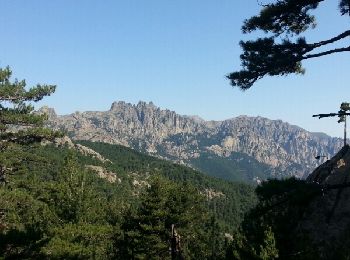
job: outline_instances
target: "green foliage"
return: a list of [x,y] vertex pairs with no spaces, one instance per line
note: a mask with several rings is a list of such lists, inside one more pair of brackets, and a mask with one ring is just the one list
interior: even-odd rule
[[[144,174],[152,172],[156,173],[181,185],[190,184],[200,191],[211,190],[223,193],[224,196],[214,197],[206,201],[207,206],[220,224],[226,227],[230,231],[237,229],[246,212],[256,204],[256,198],[254,192],[254,187],[246,184],[229,182],[219,179],[207,176],[198,171],[163,160],[143,154],[137,152],[131,149],[122,146],[96,142],[79,141],[79,143],[91,148],[113,162],[108,167],[112,172],[116,172],[121,175],[126,176],[128,172],[137,173],[145,178],[148,176]],[[134,187],[130,185],[129,189]]]
[[348,0],[341,0],[339,4],[339,7],[342,15],[346,15],[346,14],[350,15],[350,1]]
[[241,230],[242,241],[240,246],[235,245],[234,248],[238,248],[241,250],[235,250],[236,254],[240,256],[249,253],[260,259],[272,259],[280,257],[284,259],[314,259],[315,254],[315,250],[313,250],[312,245],[306,234],[300,233],[298,229],[298,224],[306,211],[310,202],[317,196],[320,195],[321,189],[316,185],[307,183],[303,180],[299,180],[294,178],[283,180],[270,180],[257,187],[256,190],[259,202],[246,216],[242,224],[242,232]]
[[54,228],[52,231],[52,237],[48,243],[41,249],[43,254],[49,258],[58,259],[108,259],[112,257],[113,247],[112,237],[113,231],[112,227],[108,225],[98,225],[87,223],[70,223]]
[[[254,158],[244,153],[234,152],[224,158],[209,152],[201,152],[201,155],[197,158],[193,158],[189,160],[190,164],[200,171],[210,176],[236,182],[242,182],[256,185],[255,176],[263,180],[276,177],[277,174],[273,175],[276,171],[266,164],[259,162]],[[221,141],[222,136],[217,135],[216,137],[207,138],[206,134],[200,135],[195,137],[197,144],[188,144],[190,149],[196,150],[197,145],[202,147],[214,145]],[[193,137],[182,134],[177,134],[167,138],[166,141],[176,144],[186,143],[188,139]],[[160,153],[160,155],[169,156],[160,144],[157,148]],[[173,159],[176,160],[175,156]]]
[[263,245],[260,245],[260,250],[259,257],[263,260],[275,259],[278,258],[278,251],[276,247],[276,243],[274,234],[272,231],[271,227],[267,227],[269,228],[264,232],[264,238]]
[[[0,185],[8,181],[6,175],[15,173],[18,174],[28,173],[28,163],[34,165],[39,159],[26,151],[28,147],[21,146],[39,142],[44,139],[53,139],[61,134],[42,127],[47,115],[37,115],[33,113],[34,107],[30,104],[25,103],[31,101],[36,102],[49,95],[55,91],[55,86],[43,85],[38,85],[28,90],[25,89],[26,85],[25,80],[19,81],[16,78],[12,83],[11,80],[12,73],[8,66],[5,70],[0,68],[0,178]],[[0,191],[1,196],[0,207],[0,250],[4,256],[30,257],[38,253],[40,245],[45,239],[45,232],[53,226],[59,220],[46,204],[38,200],[30,194],[20,190],[10,190],[5,186]]]
[[191,164],[206,174],[227,180],[232,181],[250,183],[256,186],[256,182],[253,181],[255,176],[261,179],[267,179],[273,177],[271,174],[272,170],[269,166],[259,162],[254,158],[242,153],[233,153],[228,157],[224,158],[211,154],[202,154],[199,158],[191,159]]
[[[12,83],[11,80],[12,72],[9,67],[0,70],[0,106],[1,118],[0,122],[2,135],[1,136],[1,140],[6,141],[17,142],[24,138],[27,129],[21,131],[21,135],[16,136],[13,130],[12,135],[8,135],[8,132],[9,126],[36,127],[42,126],[43,122],[46,118],[46,116],[33,114],[34,107],[24,102],[31,101],[37,102],[41,100],[43,97],[51,95],[55,90],[56,87],[52,85],[38,85],[28,90],[25,89],[27,83],[23,80],[19,82],[16,78]],[[28,135],[33,135],[34,132],[29,132]],[[4,104],[10,104],[6,107]],[[4,135],[6,131],[7,135]]]
[[[72,151],[66,147],[58,148],[51,145],[43,146],[17,146],[13,148],[12,154],[20,164],[9,177],[7,185],[0,187],[0,208],[4,214],[0,214],[0,258],[25,259],[49,258],[54,259],[129,259],[136,255],[140,258],[170,258],[169,245],[171,233],[171,225],[175,224],[176,230],[181,237],[181,252],[185,259],[223,259],[226,250],[225,233],[230,233],[238,227],[246,211],[254,205],[255,199],[252,187],[244,184],[237,184],[211,178],[191,169],[134,152],[124,147],[85,142],[111,161],[102,162],[94,158]],[[116,173],[122,182],[110,183],[96,176],[96,173],[88,171],[84,165],[97,165]],[[204,194],[206,189],[223,192],[226,196],[209,198]],[[149,184],[142,187],[132,185],[134,178]]]
[[146,258],[155,259],[170,259],[169,249],[171,246],[171,235],[172,225],[175,225],[177,233],[181,236],[181,244],[180,253],[184,259],[191,259],[208,258],[212,251],[213,255],[218,248],[210,248],[210,243],[217,244],[220,239],[220,235],[212,237],[208,229],[209,221],[204,199],[197,190],[190,186],[181,186],[174,184],[159,177],[155,177],[150,182],[150,186],[141,197],[141,204],[133,215],[127,212],[126,222],[122,226],[124,233],[124,239],[123,243],[126,247],[127,256],[123,256],[129,259],[142,259]]
[[123,219],[127,219],[121,228],[125,231],[124,236],[124,242],[127,247],[126,251],[130,254],[127,258],[133,258],[142,259],[148,256],[155,259],[161,259],[169,255],[168,249],[169,247],[168,242],[170,235],[169,230],[166,229],[166,222],[168,215],[165,208],[168,194],[168,187],[158,180],[154,180],[150,185],[146,193],[141,196],[142,200],[139,208],[135,214]]
[[23,80],[19,81],[16,79],[11,82],[12,72],[8,66],[4,69],[0,69],[0,138],[1,142],[0,149],[1,153],[0,160],[0,182],[5,182],[5,174],[11,172],[13,165],[19,165],[18,160],[19,156],[13,156],[13,151],[19,148],[14,148],[15,144],[29,144],[39,142],[44,139],[52,139],[60,135],[59,133],[43,128],[43,123],[47,116],[45,115],[38,115],[33,113],[34,107],[30,104],[25,103],[31,101],[35,102],[40,101],[43,97],[51,95],[55,90],[56,87],[51,85],[38,85],[27,90],[25,88],[27,83]]
[[271,32],[279,35],[283,33],[295,34],[299,34],[310,28],[314,28],[316,26],[315,22],[315,17],[309,14],[309,11],[316,9],[321,1],[319,0],[310,0],[306,1],[294,0],[284,0],[282,1],[276,1],[276,3],[266,5],[262,9],[259,16],[254,16],[249,19],[245,20],[242,30],[244,33],[248,33],[258,29],[262,30],[266,32]]
[[[315,58],[335,53],[350,51],[350,46],[326,49],[329,45],[350,37],[350,30],[347,30],[340,34],[332,38],[314,43],[307,43],[304,37],[299,37],[292,41],[291,39],[311,28],[316,28],[316,18],[309,12],[316,9],[323,0],[280,0],[273,3],[264,5],[259,15],[246,20],[242,27],[243,33],[250,33],[256,30],[261,30],[267,33],[272,33],[271,37],[260,38],[252,41],[241,41],[240,44],[243,50],[241,57],[243,70],[231,73],[227,77],[231,82],[232,86],[238,86],[243,90],[248,89],[258,80],[267,75],[273,76],[280,75],[285,75],[293,73],[302,74],[306,71],[302,67],[301,62],[306,59]],[[349,8],[350,4],[349,0],[339,0],[340,15],[349,14]]]
[[253,249],[247,242],[244,236],[239,232],[235,233],[235,234],[230,242],[226,248],[225,257],[225,259],[233,259],[237,260],[252,259],[258,259]]
[[235,236],[229,245],[226,250],[226,259],[235,259],[239,260],[250,259],[255,259],[266,260],[279,258],[278,251],[274,234],[271,227],[266,227],[263,233],[263,237],[258,247],[254,248],[246,238],[245,236],[240,233],[236,233]]
[[30,257],[39,254],[39,248],[41,244],[45,239],[45,232],[53,227],[58,223],[58,219],[46,204],[39,201],[29,194],[20,190],[1,189],[0,192],[1,197],[0,206],[4,213],[4,216],[2,220],[0,232],[0,255],[4,255],[6,257],[25,257],[23,256]]
[[25,80],[19,81],[15,78],[14,82],[10,82],[10,77],[11,79],[12,72],[8,66],[4,69],[0,69],[0,96],[2,101],[12,102],[16,104],[22,104],[21,108],[29,109],[31,107],[24,106],[23,101],[32,101],[36,102],[41,100],[42,98],[51,94],[55,91],[55,86],[51,85],[42,85],[38,84],[36,87],[32,87],[29,91],[25,90],[26,84]]
[[[7,185],[0,189],[1,198],[0,207],[4,213],[3,222],[0,232],[0,255],[10,258],[36,258],[44,256],[49,258],[100,259],[106,259],[113,252],[111,240],[114,230],[112,223],[116,227],[113,216],[108,218],[108,214],[116,212],[116,205],[110,206],[115,200],[110,200],[94,186],[96,178],[93,174],[85,171],[71,152],[66,153],[65,160],[58,158],[63,164],[50,169],[50,157],[60,156],[60,154],[49,154],[46,150],[47,162],[38,160],[38,165],[27,164],[32,167],[32,174],[17,174],[12,177]],[[23,173],[28,173],[24,167]],[[38,159],[41,153],[37,153]]]

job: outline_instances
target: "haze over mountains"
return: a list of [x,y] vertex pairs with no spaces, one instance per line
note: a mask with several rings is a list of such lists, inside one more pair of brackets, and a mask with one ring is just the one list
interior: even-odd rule
[[78,112],[68,115],[58,116],[53,109],[46,107],[41,108],[40,111],[49,114],[49,126],[64,130],[75,140],[84,140],[97,141],[127,146],[142,152],[191,166],[211,175],[231,180],[256,181],[272,177],[296,176],[302,177],[308,174],[323,161],[315,160],[315,155],[322,155],[331,158],[342,146],[342,140],[318,133],[311,133],[299,127],[291,125],[280,120],[270,120],[265,118],[241,116],[221,121],[206,121],[196,116],[190,116],[180,115],[173,111],[160,109],[152,103],[140,102],[136,105],[121,102],[114,102],[109,111],[91,112]]

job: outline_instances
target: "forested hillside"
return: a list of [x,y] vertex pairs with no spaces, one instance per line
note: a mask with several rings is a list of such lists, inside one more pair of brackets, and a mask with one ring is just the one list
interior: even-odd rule
[[[208,197],[207,203],[209,208],[215,213],[217,219],[231,227],[236,228],[241,221],[247,209],[252,207],[255,202],[254,187],[243,183],[231,182],[211,177],[187,167],[146,155],[120,145],[114,145],[103,143],[84,141],[80,141],[79,143],[91,148],[112,162],[105,167],[118,175],[125,176],[121,182],[134,182],[139,183],[146,180],[154,174],[158,174],[181,185],[186,184],[193,186],[203,194]],[[135,189],[134,185],[131,189]]]
[[26,151],[22,158],[16,158],[22,161],[21,167],[7,178],[7,183],[0,188],[1,197],[0,256],[9,259],[28,258],[32,259],[43,258],[85,259],[89,258],[100,259],[129,259],[156,256],[164,259],[171,258],[169,250],[171,235],[171,225],[175,225],[176,231],[181,237],[181,255],[187,259],[209,258],[216,259],[224,258],[227,242],[236,231],[246,211],[257,202],[252,187],[244,184],[232,183],[208,177],[192,169],[138,153],[125,147],[100,143],[83,142],[79,145],[88,146],[102,155],[102,157],[90,156],[68,146],[57,147],[51,144],[45,145],[27,146],[18,149]]

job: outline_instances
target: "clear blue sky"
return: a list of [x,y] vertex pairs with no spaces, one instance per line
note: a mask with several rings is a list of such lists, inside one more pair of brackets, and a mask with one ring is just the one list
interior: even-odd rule
[[[108,110],[112,102],[118,100],[135,103],[140,100],[153,102],[162,108],[168,108],[181,114],[198,115],[207,120],[222,120],[240,115],[261,116],[286,121],[312,131],[325,132],[333,136],[342,136],[342,127],[336,123],[336,119],[312,119],[311,114],[337,111],[342,101],[350,101],[350,53],[344,53],[305,62],[306,75],[268,78],[261,80],[245,93],[231,87],[225,75],[240,68],[240,56],[239,40],[255,37],[241,34],[240,28],[244,19],[258,13],[260,8],[255,0],[111,0],[98,1],[86,0],[30,0],[1,0],[0,33],[0,67],[10,65],[16,78],[27,80],[28,84],[45,83],[58,85],[57,93],[39,103],[54,107],[59,114],[90,110]],[[316,41],[334,36],[350,27],[350,19],[339,15],[336,0],[326,0],[317,12],[319,27],[306,35],[309,41]]]

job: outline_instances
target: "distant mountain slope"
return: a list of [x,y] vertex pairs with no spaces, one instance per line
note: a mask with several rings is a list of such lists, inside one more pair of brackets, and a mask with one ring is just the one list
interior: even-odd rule
[[[206,121],[194,116],[183,116],[169,110],[162,110],[151,103],[140,102],[136,105],[123,102],[114,102],[109,111],[99,112],[77,112],[73,114],[62,116],[57,116],[53,109],[46,108],[40,110],[49,114],[50,125],[55,128],[64,129],[74,140],[89,140],[122,145],[130,147],[136,150],[197,168],[209,174],[232,180],[245,180],[252,181],[271,177],[288,176],[292,175],[301,177],[308,173],[320,163],[314,157],[320,154],[330,157],[336,153],[342,145],[342,141],[338,138],[308,132],[299,127],[277,120],[271,120],[260,117],[252,117],[242,116],[222,121]],[[232,169],[228,173],[227,169]]]
[[[76,150],[78,157],[78,162],[82,165],[102,178],[95,184],[106,193],[117,194],[120,198],[120,202],[124,201],[128,203],[139,203],[138,193],[148,185],[148,178],[154,174],[158,174],[176,183],[182,184],[187,183],[198,189],[203,195],[207,197],[207,206],[220,223],[231,231],[237,228],[242,220],[245,213],[256,204],[256,197],[253,186],[242,183],[235,183],[211,177],[185,166],[179,165],[169,161],[160,159],[140,153],[132,149],[123,146],[97,142],[85,141],[72,142],[66,138],[61,142],[57,144],[61,147],[56,147],[50,145],[33,150],[33,153],[46,158],[48,162],[40,168],[41,174],[52,176],[63,167],[63,160],[69,150]],[[48,165],[56,165],[56,167],[48,168]],[[35,174],[37,169],[33,169]]]

